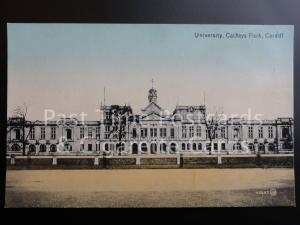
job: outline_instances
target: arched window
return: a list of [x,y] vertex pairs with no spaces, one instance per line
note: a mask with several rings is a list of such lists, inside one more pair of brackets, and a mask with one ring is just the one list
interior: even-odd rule
[[39,153],[40,152],[46,152],[46,145],[45,144],[41,144],[40,147]]
[[147,153],[148,150],[147,145],[146,143],[142,143],[141,146],[141,150],[143,153]]
[[198,143],[198,150],[202,150],[202,144],[200,143]]
[[13,144],[11,148],[11,151],[17,152],[21,150],[20,146],[17,144]]
[[187,143],[187,150],[190,150],[190,143]]
[[36,149],[35,145],[31,144],[30,146],[29,144],[29,152],[32,153],[36,151]]
[[186,146],[185,143],[182,143],[182,150],[186,150]]
[[170,151],[173,153],[177,152],[176,151],[176,147],[177,147],[176,143],[171,143],[170,146]]
[[259,151],[264,151],[265,149],[265,147],[263,143],[259,143],[258,148]]
[[153,154],[157,153],[157,147],[156,143],[151,143],[150,147],[151,149],[151,154]]
[[138,147],[137,143],[133,143],[132,146],[132,154],[138,154]]
[[54,144],[53,143],[50,147],[50,152],[56,152],[57,150],[57,146]]
[[253,143],[249,143],[248,145],[248,149],[251,151],[254,151],[255,150],[254,145]]
[[197,148],[197,144],[195,143],[193,143],[193,150],[195,150],[196,152]]
[[125,146],[123,142],[122,143],[118,143],[116,147],[117,147],[117,151],[119,152],[123,152],[125,150]]
[[241,150],[241,144],[240,143],[236,143],[235,145],[234,143],[233,149],[236,150]]
[[104,148],[105,151],[109,151],[109,144],[107,143],[105,143]]
[[275,147],[273,143],[269,143],[268,148],[269,151],[275,151]]
[[160,146],[160,151],[162,152],[166,152],[167,151],[167,147],[166,143],[161,143]]

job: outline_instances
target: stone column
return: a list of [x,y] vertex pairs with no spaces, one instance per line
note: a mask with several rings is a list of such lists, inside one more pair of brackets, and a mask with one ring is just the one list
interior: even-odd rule
[[15,165],[15,156],[13,155],[11,155],[10,165],[11,163],[11,165]]
[[99,166],[99,156],[95,156],[94,160],[94,164],[95,166]]
[[137,156],[136,159],[136,165],[140,165],[140,156]]
[[265,144],[264,148],[265,146],[265,152],[267,155],[268,151],[268,144]]
[[57,165],[57,157],[54,155],[52,159],[54,159],[52,161],[52,165]]
[[176,153],[177,161],[177,165],[181,164],[180,163],[180,153],[178,152]]

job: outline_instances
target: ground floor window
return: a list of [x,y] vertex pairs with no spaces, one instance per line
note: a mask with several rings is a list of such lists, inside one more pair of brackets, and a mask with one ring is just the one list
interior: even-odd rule
[[92,151],[92,144],[88,144],[88,151]]
[[40,152],[46,152],[46,146],[47,145],[44,144],[40,145]]
[[265,147],[263,143],[260,143],[258,146],[258,150],[260,151],[264,151],[265,149]]
[[202,150],[202,144],[200,143],[198,143],[198,150]]
[[176,152],[176,144],[175,143],[171,143],[170,148],[171,152]]
[[186,150],[186,146],[185,143],[182,143],[182,150]]
[[146,143],[142,143],[141,146],[141,150],[144,154],[145,153],[148,151],[147,144]]
[[36,149],[35,145],[31,144],[30,146],[29,144],[29,152],[31,153],[36,151]]
[[221,143],[221,150],[225,150],[226,148],[226,144],[225,143]]
[[52,144],[50,147],[50,152],[56,152],[57,148],[56,145]]
[[17,144],[13,144],[11,148],[11,151],[17,152],[21,150],[20,146]]
[[157,153],[157,147],[156,143],[151,143],[150,147],[151,149],[151,154],[153,154]]
[[167,150],[167,145],[165,143],[161,143],[160,146],[160,151],[162,152],[166,152]]

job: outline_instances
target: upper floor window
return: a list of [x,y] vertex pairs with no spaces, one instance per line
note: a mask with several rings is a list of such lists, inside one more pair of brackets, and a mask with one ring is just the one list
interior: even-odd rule
[[248,137],[252,139],[253,137],[253,127],[251,126],[249,127],[248,128]]
[[221,138],[225,138],[225,127],[221,127]]
[[196,131],[196,135],[197,137],[201,137],[201,126],[197,126]]
[[88,138],[92,138],[92,127],[88,127]]
[[150,137],[157,137],[157,128],[150,128]]
[[84,137],[84,127],[80,127],[80,138],[83,139]]
[[263,127],[259,127],[258,134],[258,138],[263,138]]
[[51,127],[51,139],[56,139],[56,128],[55,127]]
[[21,137],[20,133],[20,129],[15,129],[15,136],[16,140],[19,140]]
[[110,131],[110,126],[106,125],[108,126],[105,126],[105,131],[108,132]]
[[145,128],[141,128],[141,137],[143,138],[147,137],[147,130],[149,129]]
[[175,137],[175,130],[172,126],[172,128],[170,128],[170,137],[173,138]]
[[45,127],[41,127],[41,138],[42,140],[45,139]]
[[191,126],[189,128],[189,136],[190,138],[194,137],[194,128],[195,127]]
[[287,127],[282,127],[282,138],[289,138],[290,136],[289,128]]
[[100,139],[100,127],[96,127],[96,138],[99,139]]
[[35,139],[35,129],[36,128],[32,127],[30,133],[30,139],[33,140]]
[[72,130],[70,129],[66,129],[67,137],[67,139],[72,139]]
[[273,127],[271,126],[269,127],[268,128],[268,136],[269,138],[273,138]]
[[132,131],[132,138],[136,138],[137,137],[137,133],[136,128],[133,128]]
[[165,138],[166,136],[166,128],[160,128],[160,137]]
[[187,130],[186,126],[182,126],[182,138],[186,138],[187,136]]

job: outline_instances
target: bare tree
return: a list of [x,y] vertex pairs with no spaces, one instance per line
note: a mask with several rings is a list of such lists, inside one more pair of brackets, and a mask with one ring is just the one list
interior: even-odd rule
[[209,146],[209,153],[211,156],[212,146],[213,148],[212,143],[213,141],[216,137],[216,135],[220,127],[223,116],[224,115],[222,111],[221,113],[221,110],[216,110],[216,112],[214,113],[207,114],[206,110],[204,113],[204,123],[206,127],[206,130],[209,141],[210,141]]
[[118,153],[120,156],[121,152],[122,141],[126,136],[126,126],[128,125],[129,121],[132,117],[132,109],[130,106],[126,106],[112,105],[109,110],[109,117],[105,119],[107,119],[107,125],[111,125],[110,126],[109,136],[113,135],[118,138],[117,149],[118,149]]

